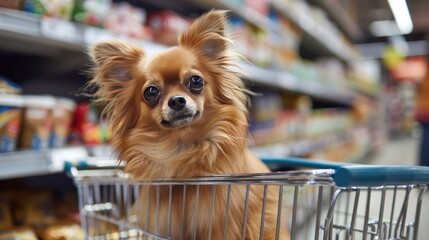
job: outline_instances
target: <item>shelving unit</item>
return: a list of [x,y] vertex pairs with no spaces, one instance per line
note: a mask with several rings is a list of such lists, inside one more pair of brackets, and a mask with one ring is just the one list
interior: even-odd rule
[[306,81],[305,79],[301,79],[294,75],[285,71],[272,70],[244,63],[238,64],[246,76],[243,77],[256,84],[268,86],[273,88],[287,90],[311,96],[317,98],[345,105],[352,105],[356,95],[352,90],[326,86],[320,83],[312,81]]
[[[304,32],[305,45],[313,49],[318,51],[320,55],[329,55],[340,58],[345,61],[349,61],[357,57],[356,53],[348,46],[336,36],[334,36],[324,29],[317,27],[310,17],[297,14],[284,6],[279,0],[269,0],[269,4],[276,10],[292,21],[296,25]],[[212,9],[230,9],[233,14],[238,16],[259,28],[265,29],[269,29],[273,31],[280,31],[275,26],[275,25],[270,19],[247,7],[236,5],[226,0],[201,0],[203,1],[195,0],[187,0],[202,7],[207,10]],[[328,41],[325,39],[331,39]]]
[[349,38],[356,41],[363,37],[363,33],[355,21],[347,14],[347,10],[342,6],[340,1],[336,0],[311,0],[311,4],[312,3],[322,8],[339,27],[345,34]]
[[348,46],[345,43],[342,39],[334,35],[329,31],[318,26],[311,17],[297,13],[286,7],[282,4],[281,0],[271,0],[272,7],[285,16],[297,25],[304,33],[304,44],[310,47],[316,51],[321,51],[320,54],[323,55],[331,55],[339,58],[347,62],[352,60],[356,58],[357,54]]
[[344,142],[351,137],[351,132],[346,132],[344,133],[333,133],[321,138],[312,139],[296,141],[287,143],[280,143],[274,144],[267,146],[255,147],[251,149],[257,156],[272,157],[285,157],[304,156],[316,152],[325,148],[332,145]]
[[[136,40],[114,35],[105,30],[72,22],[38,16],[24,12],[0,8],[0,49],[7,51],[21,53],[29,53],[39,56],[55,58],[67,54],[67,59],[56,62],[57,66],[55,71],[60,72],[76,68],[89,61],[85,52],[88,46],[103,40],[118,38],[143,47],[147,55],[153,55],[168,48],[160,44],[141,40]],[[264,68],[242,61],[238,64],[244,74],[243,79],[252,86],[259,86],[306,95],[316,99],[348,107],[352,106],[360,92],[349,87],[329,86],[313,79],[303,79],[287,71]],[[15,177],[21,177],[60,172],[62,171],[66,162],[79,163],[90,156],[88,148],[81,146],[67,148],[36,151],[21,151],[10,153],[0,154],[0,180]],[[311,18],[297,14],[282,5],[279,0],[269,0],[270,6],[278,12],[288,18],[304,32],[304,44],[313,49],[323,56],[335,57],[345,62],[355,59],[357,55],[351,47],[347,45],[337,36],[332,36],[329,32],[317,27]],[[350,137],[350,133],[335,133],[319,139],[308,139],[286,144],[280,143],[264,147],[256,147],[252,149],[257,155],[271,156],[295,156],[306,155],[320,150],[329,145],[339,143]],[[226,0],[188,0],[186,1],[206,10],[213,8],[222,9],[229,9],[233,14],[258,27],[275,31],[280,31],[270,19],[249,8],[237,6]],[[164,5],[169,2],[161,1]],[[112,164],[113,160],[105,164]],[[155,0],[151,1],[155,5]]]
[[[21,177],[26,177],[49,174],[58,173],[63,172],[67,164],[90,166],[118,166],[117,160],[113,156],[109,147],[101,145],[91,147],[79,146],[40,150],[28,150],[5,153],[0,153],[0,180]],[[103,152],[104,157],[98,158],[90,157],[90,152]]]
[[[83,25],[61,20],[49,18],[42,18],[27,13],[4,9],[0,9],[0,36],[3,38],[8,38],[10,42],[18,44],[20,49],[23,46],[34,46],[33,53],[38,54],[42,47],[55,47],[61,50],[68,50],[80,55],[80,58],[75,61],[80,63],[86,59],[85,51],[86,47],[102,40],[119,38],[105,30]],[[245,74],[245,78],[252,81],[252,83],[300,93],[345,105],[352,105],[355,94],[352,90],[334,88],[313,82],[303,80],[285,71],[273,70],[252,65],[248,63],[240,62],[240,67]],[[157,53],[166,49],[167,47],[159,44],[146,41],[127,39],[123,37],[119,37],[134,44],[143,47],[148,55],[152,55]],[[0,46],[9,47],[1,44]]]

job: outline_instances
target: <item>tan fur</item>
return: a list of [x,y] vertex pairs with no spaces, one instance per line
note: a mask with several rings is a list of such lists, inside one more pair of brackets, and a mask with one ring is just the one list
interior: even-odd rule
[[[120,159],[126,162],[126,171],[130,173],[137,179],[181,179],[218,174],[254,173],[269,172],[268,168],[258,159],[251,154],[246,145],[248,121],[247,117],[245,88],[237,72],[232,70],[234,57],[230,53],[228,48],[229,40],[225,38],[225,11],[212,11],[195,21],[188,31],[180,36],[178,46],[169,49],[151,58],[146,57],[141,49],[116,41],[100,43],[93,48],[91,54],[96,65],[92,84],[99,87],[94,97],[105,106],[104,115],[111,124],[113,132],[113,147],[118,153]],[[182,219],[182,204],[185,205],[185,226],[184,239],[190,239],[195,230],[196,239],[207,239],[209,230],[211,202],[213,190],[211,186],[199,187],[198,204],[195,187],[187,186],[185,203],[183,200],[183,186],[173,186],[172,191],[172,231],[173,239],[179,238]],[[178,94],[183,95],[202,112],[201,117],[182,128],[165,128],[160,123],[165,114],[168,98]],[[232,186],[227,235],[228,239],[241,239],[245,193],[246,186]],[[246,239],[259,239],[259,232],[261,217],[263,186],[252,186],[250,191],[249,208],[246,224]],[[223,239],[226,210],[227,186],[218,186],[214,189],[215,195],[212,239]],[[138,207],[140,224],[144,228],[148,223],[150,231],[155,232],[155,187],[141,189],[141,197]],[[265,216],[264,239],[274,239],[277,214],[278,187],[270,186],[268,190],[267,206]],[[160,187],[159,218],[160,225],[158,231],[162,234],[167,234],[168,187]],[[162,90],[161,101],[152,107],[142,100],[144,89],[150,85],[159,86]],[[202,94],[191,94],[186,87],[183,80],[193,75],[203,76],[205,86]],[[290,239],[283,221],[280,239]],[[150,222],[146,222],[146,207],[149,200],[152,204],[149,212]],[[193,218],[196,210],[197,221]]]

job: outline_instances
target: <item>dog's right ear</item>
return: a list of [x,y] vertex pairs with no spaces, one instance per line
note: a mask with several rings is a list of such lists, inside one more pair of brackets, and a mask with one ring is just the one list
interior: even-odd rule
[[94,101],[103,106],[103,115],[110,125],[114,134],[121,134],[135,125],[139,118],[140,114],[140,103],[141,99],[138,85],[140,81],[133,81],[135,74],[144,55],[143,50],[137,47],[132,46],[119,41],[110,41],[97,44],[90,51],[90,55],[94,63],[93,73],[93,77],[88,85],[97,87],[94,96]]
[[90,51],[90,55],[94,63],[96,64],[97,72],[104,74],[103,78],[107,78],[117,80],[121,82],[125,82],[131,80],[132,76],[132,72],[135,64],[139,62],[144,55],[143,51],[139,48],[134,47],[119,41],[108,41],[99,43],[93,47]]

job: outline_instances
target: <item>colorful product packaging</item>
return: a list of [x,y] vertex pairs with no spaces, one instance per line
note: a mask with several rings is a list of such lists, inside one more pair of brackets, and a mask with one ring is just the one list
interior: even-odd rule
[[153,29],[154,37],[154,41],[164,44],[169,45],[173,45],[177,44],[178,36],[183,32],[187,30],[191,24],[191,21],[184,17],[172,11],[163,11],[159,12],[155,12],[148,15],[148,26]]
[[53,147],[63,147],[67,143],[67,139],[69,134],[73,118],[73,116],[76,105],[74,101],[70,99],[66,98],[56,98],[56,104],[53,110],[53,130],[51,135],[50,146]]
[[22,90],[21,86],[20,86],[4,76],[0,75],[0,94],[19,94],[23,91]]
[[23,10],[32,13],[44,16],[46,16],[66,20],[70,20],[72,15],[72,11],[74,6],[74,0],[24,0],[23,6]]
[[122,36],[141,39],[145,38],[145,29],[144,25],[146,20],[146,13],[143,9],[134,7],[128,3],[122,2],[123,3],[114,4],[110,10],[109,14],[106,18],[104,25],[106,29],[115,34]]
[[55,98],[50,96],[43,96],[29,95],[24,97],[25,108],[23,118],[23,125],[20,142],[21,147],[25,148],[34,149],[44,149],[49,147],[50,139],[53,123],[53,116],[52,111],[56,104]]
[[5,8],[16,9],[16,10],[21,8],[21,5],[23,3],[19,0],[1,0],[0,3],[0,7]]
[[109,142],[111,137],[111,133],[107,125],[100,117],[100,113],[99,108],[89,103],[81,103],[77,105],[74,117],[71,136],[71,144],[90,144],[88,145],[96,144],[104,144]]
[[24,105],[24,101],[23,97],[18,95],[0,94],[0,152],[7,152],[14,151],[16,148],[19,135],[19,131],[21,123],[21,117],[22,109]]
[[108,16],[112,5],[112,0],[75,0],[74,5],[73,16],[73,20],[77,22],[81,22],[89,25],[101,27],[103,26],[107,16]]

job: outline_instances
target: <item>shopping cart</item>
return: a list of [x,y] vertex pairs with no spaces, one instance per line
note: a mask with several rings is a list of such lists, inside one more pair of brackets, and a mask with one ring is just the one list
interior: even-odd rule
[[[260,229],[264,228],[265,201],[269,187],[276,187],[278,201],[277,216],[286,216],[277,218],[276,239],[279,239],[279,228],[288,227],[292,240],[327,239],[418,239],[419,222],[423,196],[429,182],[429,168],[400,166],[371,166],[334,163],[301,159],[262,159],[269,165],[293,166],[304,170],[263,174],[227,175],[210,176],[191,179],[171,180],[135,181],[129,178],[119,169],[82,171],[72,167],[71,171],[78,189],[81,220],[87,239],[212,239],[213,212],[225,210],[224,231],[228,231],[229,203],[232,192],[243,188],[245,192],[243,220],[247,221],[248,201],[252,194],[252,186],[263,187],[264,205],[257,211],[262,211]],[[186,203],[186,196],[189,191],[196,191],[196,207],[185,211],[198,211],[198,198],[204,188],[212,189],[210,212],[207,238],[199,236],[195,233],[187,236],[182,236],[192,224],[186,221],[183,216],[194,216],[193,221],[201,221],[196,212],[185,213],[184,207],[176,205],[172,197],[173,191],[182,191],[183,199],[182,203]],[[215,198],[214,190],[222,187],[226,192],[225,208],[213,209]],[[156,215],[135,215],[135,203],[139,203],[139,198],[148,198],[152,201],[145,201],[145,206],[139,206],[140,213],[155,211]],[[182,217],[181,226],[172,226],[171,218]],[[168,202],[167,212],[159,210],[160,201]],[[138,218],[147,218],[146,227],[139,224]],[[172,236],[172,231],[178,227],[182,235]],[[247,239],[244,225],[242,239]],[[260,231],[260,239],[264,239],[264,231]],[[147,227],[149,220],[154,228]],[[171,216],[175,213],[183,214],[180,216]]]

